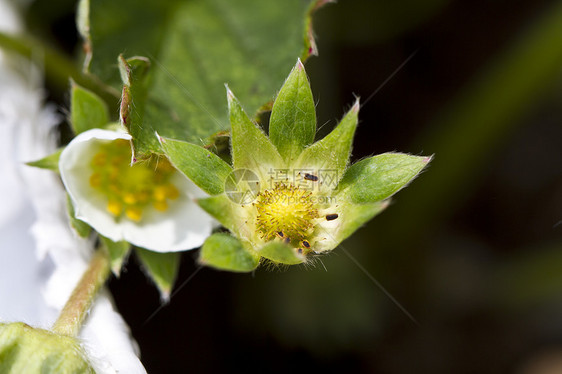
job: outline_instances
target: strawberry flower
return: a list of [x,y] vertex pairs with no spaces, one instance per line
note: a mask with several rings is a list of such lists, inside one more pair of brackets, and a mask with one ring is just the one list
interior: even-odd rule
[[269,125],[269,136],[256,124],[251,121],[232,92],[226,88],[231,126],[232,166],[202,147],[172,139],[160,138],[163,149],[173,164],[203,190],[212,196],[198,200],[199,205],[228,229],[231,234],[217,233],[209,237],[202,248],[200,262],[217,268],[236,271],[252,271],[263,259],[282,264],[296,264],[309,261],[316,255],[332,250],[361,226],[388,206],[390,197],[414,179],[432,158],[396,153],[388,153],[370,157],[349,166],[352,142],[358,120],[359,100],[355,103],[334,130],[324,138],[314,143],[316,128],[315,107],[309,83],[303,65],[299,60],[281,89],[273,105]]
[[207,196],[184,176],[172,167],[166,158],[154,156],[148,160],[131,164],[130,134],[100,129],[91,129],[80,134],[70,142],[60,155],[59,168],[62,180],[74,206],[76,218],[87,223],[99,233],[115,242],[126,241],[137,246],[157,252],[173,252],[199,247],[210,233],[212,228],[212,219],[194,203],[193,198]]

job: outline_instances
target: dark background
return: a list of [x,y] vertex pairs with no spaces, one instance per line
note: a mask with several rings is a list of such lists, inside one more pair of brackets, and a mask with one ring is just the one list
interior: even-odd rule
[[[286,270],[258,270],[253,274],[237,275],[204,268],[186,282],[197,269],[195,251],[184,253],[178,281],[171,302],[149,318],[160,306],[159,295],[131,258],[121,279],[111,279],[109,287],[141,348],[142,360],[149,373],[301,372],[344,373],[562,373],[562,96],[562,32],[558,45],[548,46],[558,58],[534,85],[520,89],[542,61],[518,53],[548,16],[560,10],[560,1],[360,0],[342,0],[319,11],[314,21],[320,55],[305,63],[317,104],[320,134],[325,134],[353,103],[355,94],[363,99],[359,127],[354,146],[353,159],[389,151],[436,156],[434,162],[410,187],[396,195],[392,206],[313,267],[296,266]],[[73,55],[79,44],[74,27],[74,1],[38,2],[30,9],[29,20],[37,35]],[[50,87],[50,99],[68,109],[68,96],[55,87]],[[380,89],[381,84],[405,61],[409,61]],[[386,296],[378,281],[397,302]]]

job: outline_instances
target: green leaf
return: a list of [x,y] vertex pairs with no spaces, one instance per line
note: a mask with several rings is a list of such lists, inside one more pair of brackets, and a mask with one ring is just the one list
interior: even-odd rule
[[313,168],[317,170],[330,169],[336,169],[338,177],[342,177],[347,166],[351,151],[354,136],[358,121],[359,103],[358,99],[353,106],[333,131],[321,140],[306,148],[301,154],[297,163],[298,168]]
[[275,91],[282,85],[287,67],[292,65],[296,56],[306,57],[315,52],[310,19],[312,13],[320,3],[302,0],[289,0],[269,2],[258,0],[214,0],[170,1],[144,0],[141,7],[136,0],[91,0],[91,36],[93,52],[91,71],[118,88],[117,73],[111,69],[116,55],[125,51],[128,56],[141,55],[149,57],[154,64],[142,126],[134,135],[137,139],[136,150],[141,153],[159,152],[159,146],[152,137],[155,131],[163,136],[197,143],[215,133],[228,128],[228,118],[222,88],[225,81],[233,88],[251,115],[274,96]]
[[163,150],[173,165],[195,183],[200,188],[211,195],[217,195],[224,191],[225,180],[232,171],[232,168],[219,157],[206,149],[197,145],[177,140],[159,137]]
[[305,258],[303,255],[297,253],[296,249],[286,244],[279,241],[271,241],[263,246],[258,252],[258,254],[276,263],[291,265],[298,264],[304,262]]
[[27,161],[26,165],[54,171],[58,173],[59,171],[59,162],[60,156],[64,148],[60,148],[52,154],[45,157],[39,160],[28,162]]
[[384,200],[400,190],[413,180],[430,161],[431,157],[414,156],[398,153],[386,153],[361,160],[348,168],[338,186],[336,198],[345,200],[347,197],[352,202],[358,204],[370,203]]
[[290,163],[296,160],[304,148],[313,142],[316,129],[316,118],[314,102],[307,75],[300,60],[299,59],[288,77],[276,98],[271,113],[269,129],[269,136],[271,141],[277,148],[284,160]]
[[[128,131],[133,137],[133,147],[136,157],[138,147],[142,148],[142,142],[138,137],[143,131],[143,124],[145,104],[147,92],[147,77],[150,67],[150,61],[143,57],[134,57],[126,60],[122,55],[119,55],[118,62],[123,86],[120,109],[120,118],[122,125],[126,127]],[[157,139],[152,134],[151,143],[157,143]]]
[[228,105],[229,109],[231,129],[232,154],[234,169],[245,169],[260,170],[263,164],[269,164],[273,167],[281,167],[282,160],[277,150],[260,128],[249,119],[236,98],[231,91],[227,88]]
[[46,330],[31,327],[21,322],[5,324],[0,322],[0,373],[8,374],[29,373],[59,373],[96,374],[88,361],[87,357],[78,340],[72,337],[62,335],[58,335]]
[[178,272],[181,258],[179,253],[175,252],[167,253],[159,253],[139,248],[135,248],[136,253],[144,268],[147,274],[154,282],[157,286],[164,301],[168,301]]
[[100,235],[102,241],[109,254],[111,270],[115,276],[119,277],[125,259],[128,255],[131,248],[130,242],[123,241],[115,242],[110,239]]
[[84,238],[89,236],[91,232],[91,227],[85,222],[76,218],[74,206],[71,197],[67,192],[67,210],[71,226],[78,234],[79,236]]
[[74,82],[72,82],[71,93],[71,113],[70,118],[72,127],[75,133],[78,134],[94,128],[103,128],[110,120],[106,103],[98,96],[92,92],[80,86]]
[[210,266],[218,269],[236,272],[248,272],[253,270],[259,265],[259,256],[246,250],[240,241],[234,237],[230,235],[222,233],[216,233],[209,237],[204,243],[200,253],[199,262],[204,265]]
[[383,211],[389,204],[389,200],[365,204],[342,203],[341,212],[337,220],[341,220],[341,224],[333,235],[334,244],[337,245],[351,235],[358,229],[374,217]]

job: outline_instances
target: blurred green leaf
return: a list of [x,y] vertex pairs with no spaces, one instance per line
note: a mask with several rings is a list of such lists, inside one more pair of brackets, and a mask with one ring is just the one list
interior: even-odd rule
[[252,114],[270,100],[285,78],[287,67],[293,65],[296,57],[305,58],[314,51],[309,17],[316,3],[302,0],[286,0],[282,2],[266,2],[258,0],[241,0],[234,2],[226,0],[158,1],[144,1],[140,7],[134,0],[118,1],[92,0],[90,30],[93,52],[91,71],[116,87],[120,86],[116,72],[111,69],[118,54],[147,56],[153,64],[150,80],[150,88],[142,126],[136,135],[138,139],[137,152],[160,151],[158,142],[153,137],[155,130],[162,136],[199,143],[218,131],[228,128],[226,105],[222,88],[227,82],[245,105],[248,112]]
[[74,82],[72,82],[71,93],[71,112],[70,116],[71,124],[75,133],[78,134],[94,128],[102,128],[107,125],[110,120],[106,103],[98,96],[94,93],[80,86]]
[[180,253],[173,252],[171,253],[159,253],[139,248],[135,248],[135,251],[147,274],[154,282],[160,291],[161,296],[164,301],[168,301],[178,272],[181,258]]

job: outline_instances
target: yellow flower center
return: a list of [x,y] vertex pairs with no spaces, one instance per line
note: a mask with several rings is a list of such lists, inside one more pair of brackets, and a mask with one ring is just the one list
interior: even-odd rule
[[100,150],[92,159],[90,164],[93,171],[89,181],[91,186],[104,194],[107,198],[106,210],[118,219],[124,215],[136,222],[141,221],[145,207],[151,206],[160,211],[166,211],[168,207],[168,200],[176,199],[179,195],[178,189],[172,184],[170,180],[175,170],[166,158],[160,157],[154,157],[145,162],[139,162],[130,167],[131,151],[129,142],[123,139],[119,139],[102,145]]
[[291,184],[276,183],[273,189],[260,192],[254,205],[257,211],[257,229],[264,240],[270,240],[279,237],[289,242],[295,241],[308,244],[307,238],[314,226],[313,220],[319,217],[311,192],[298,188]]

